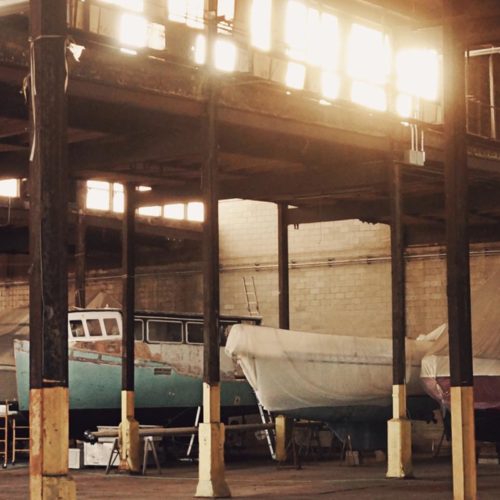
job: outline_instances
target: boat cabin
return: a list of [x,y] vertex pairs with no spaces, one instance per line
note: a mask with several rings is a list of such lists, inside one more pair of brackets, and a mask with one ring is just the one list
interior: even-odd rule
[[[135,340],[153,344],[161,343],[178,344],[203,344],[203,316],[198,313],[162,313],[146,311],[136,312],[134,334]],[[94,340],[114,340],[121,338],[122,326],[122,318],[121,311],[117,309],[101,309],[89,310],[82,310],[70,311],[68,315],[68,328],[69,340],[73,342]],[[224,347],[227,336],[232,325],[242,323],[257,325],[261,324],[261,318],[256,316],[220,316],[219,331],[220,344]]]

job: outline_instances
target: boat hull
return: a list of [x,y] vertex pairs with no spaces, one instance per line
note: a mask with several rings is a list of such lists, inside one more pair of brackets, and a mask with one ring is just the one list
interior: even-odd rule
[[[69,353],[69,401],[71,410],[119,410],[121,402],[121,356],[81,350],[72,348]],[[179,409],[202,406],[202,378],[181,374],[165,362],[139,359],[135,363],[135,405],[138,410],[152,410],[162,408]],[[237,410],[247,407],[255,407],[257,403],[252,389],[245,379],[221,380],[221,406]],[[15,341],[15,352],[19,409],[25,412],[29,407],[29,343],[25,341],[19,342]]]

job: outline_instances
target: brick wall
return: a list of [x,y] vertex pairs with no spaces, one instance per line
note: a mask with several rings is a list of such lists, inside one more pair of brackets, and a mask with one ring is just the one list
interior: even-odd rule
[[[289,227],[291,327],[298,330],[357,335],[391,336],[390,234],[387,226],[362,223],[358,221],[339,222],[301,225],[298,229]],[[248,314],[243,284],[243,277],[254,277],[262,317],[266,325],[278,325],[277,234],[276,208],[274,204],[245,201],[225,201],[220,204],[221,308],[222,313]],[[411,249],[407,261],[407,316],[408,334],[413,337],[430,331],[446,320],[445,260],[441,248]],[[189,264],[139,268],[137,272],[136,304],[139,309],[174,311],[201,311],[203,300],[200,262]],[[4,272],[8,265],[16,265],[16,259],[11,256],[3,262],[0,292],[0,308],[9,308],[28,304],[27,272]],[[471,258],[471,278],[473,294],[493,270],[500,267],[500,256],[496,246],[474,246]],[[121,299],[120,270],[104,271],[94,270],[88,274],[87,301],[101,290]],[[73,282],[70,276],[70,303],[73,303]]]

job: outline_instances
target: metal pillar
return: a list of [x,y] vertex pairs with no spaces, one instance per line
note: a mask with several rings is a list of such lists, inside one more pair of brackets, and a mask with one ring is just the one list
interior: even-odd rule
[[230,497],[231,493],[225,479],[224,460],[224,426],[220,420],[220,384],[219,333],[218,329],[219,317],[219,239],[218,216],[218,170],[217,147],[217,88],[215,70],[215,57],[214,44],[217,34],[217,0],[205,0],[205,8],[207,24],[207,69],[208,73],[207,92],[207,108],[204,122],[205,158],[202,167],[202,188],[205,211],[205,220],[203,226],[203,241],[204,343],[203,402],[203,421],[199,426],[199,479],[196,492],[196,497]]
[[392,327],[393,349],[393,417],[388,423],[388,462],[387,477],[403,478],[412,475],[411,446],[411,421],[407,418],[406,397],[406,359],[405,348],[406,332],[405,269],[404,252],[405,248],[402,201],[402,180],[401,165],[393,162],[391,176],[391,267],[392,289]]
[[489,94],[490,116],[490,124],[491,128],[490,132],[490,136],[493,140],[497,138],[496,115],[495,85],[494,68],[494,54],[490,54],[488,64],[489,62]]
[[289,310],[289,273],[288,260],[288,232],[287,215],[288,205],[285,203],[277,203],[278,213],[278,264],[279,286],[279,328],[284,329],[290,329]]
[[77,209],[78,211],[76,225],[75,263],[75,306],[83,308],[86,306],[86,296],[85,292],[86,284],[86,226],[85,213],[87,190],[86,181],[79,181],[77,188]]
[[475,499],[477,494],[476,475],[473,388],[470,289],[468,222],[468,183],[466,121],[465,64],[465,48],[463,42],[464,22],[461,2],[446,0],[444,4],[447,21],[444,25],[444,89],[445,189],[446,196],[447,282],[451,391],[453,475],[453,493],[455,499]]
[[67,126],[65,84],[66,2],[62,0],[33,0],[30,4],[31,40],[30,52],[31,88],[31,147],[29,181],[30,185],[30,251],[32,264],[30,278],[30,499],[76,498],[75,484],[68,476],[68,347],[67,324],[68,297],[67,274],[67,199],[68,187],[67,154]]
[[122,232],[122,253],[123,283],[122,318],[123,323],[122,334],[122,383],[121,406],[120,443],[120,469],[135,472],[140,471],[139,434],[139,425],[134,416],[134,322],[135,300],[135,254],[134,250],[135,242],[135,185],[129,183],[124,186],[124,212]]

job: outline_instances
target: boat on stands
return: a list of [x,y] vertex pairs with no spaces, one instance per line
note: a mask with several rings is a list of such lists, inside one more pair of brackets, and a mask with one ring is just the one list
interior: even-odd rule
[[[239,324],[231,329],[226,346],[226,353],[238,361],[246,377],[264,408],[276,414],[282,414],[297,418],[325,421],[343,441],[349,435],[353,446],[357,449],[378,449],[386,446],[386,421],[392,417],[392,340],[387,338],[373,338],[324,334],[288,330],[244,324]],[[406,345],[407,360],[406,373],[409,417],[413,419],[432,420],[436,404],[425,392],[420,379],[421,358],[432,347],[433,341],[408,339]]]
[[[197,408],[202,406],[203,338],[203,316],[196,313],[164,313],[143,311],[135,313],[135,401],[137,418],[144,424],[164,424],[172,421],[192,424]],[[82,309],[68,312],[70,426],[73,436],[95,425],[113,425],[120,421],[121,381],[122,316],[119,309]],[[256,399],[252,389],[232,359],[223,353],[227,330],[242,321],[257,325],[261,318],[240,316],[220,316],[219,331],[221,350],[220,364],[221,370],[221,408],[223,416],[239,415],[256,412]],[[15,399],[21,412],[29,411],[29,326],[26,319],[24,327],[13,334],[0,334],[0,338],[10,345],[11,364],[15,358],[15,372],[12,365],[0,373],[1,378],[8,374],[9,399]],[[0,386],[4,386],[4,381],[0,379]],[[15,376],[14,384],[12,378],[13,372]]]

